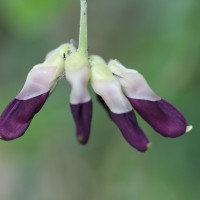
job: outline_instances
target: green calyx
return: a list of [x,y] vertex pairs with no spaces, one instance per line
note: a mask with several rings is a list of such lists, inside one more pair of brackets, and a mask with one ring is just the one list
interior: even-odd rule
[[92,67],[91,68],[91,81],[111,81],[115,79],[111,72],[108,68],[105,61],[99,56],[95,55],[89,57],[90,63]]
[[68,56],[65,62],[65,68],[68,70],[78,70],[84,67],[89,67],[89,64],[87,56],[81,52],[78,52],[78,51]]
[[127,69],[118,61],[116,60],[110,60],[108,64],[108,67],[111,72],[116,75],[120,76],[120,74],[124,73]]
[[59,47],[53,50],[48,53],[45,59],[45,64],[58,65],[64,64],[64,59],[65,59],[67,55],[74,53],[76,50],[76,48],[72,45],[74,44],[66,43],[59,46]]

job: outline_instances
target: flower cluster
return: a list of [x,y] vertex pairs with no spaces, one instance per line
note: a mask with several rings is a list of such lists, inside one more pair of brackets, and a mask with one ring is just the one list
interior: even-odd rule
[[143,76],[135,70],[126,68],[116,60],[112,60],[107,64],[100,56],[94,55],[88,57],[74,48],[73,44],[64,44],[47,54],[44,62],[33,67],[28,75],[25,83],[20,93],[9,104],[5,109],[0,117],[0,135],[2,140],[13,140],[23,135],[27,129],[35,114],[40,110],[55,87],[59,79],[64,73],[67,80],[71,84],[70,105],[71,109],[76,126],[76,130],[78,141],[83,144],[87,143],[89,137],[92,115],[92,100],[87,88],[89,80],[93,89],[97,95],[99,100],[106,109],[110,117],[120,130],[122,134],[129,144],[140,151],[146,151],[149,145],[149,141],[138,124],[133,108],[140,114],[142,118],[154,128],[157,132],[166,137],[178,137],[193,128],[187,125],[186,120],[178,110],[169,103],[154,93],[147,83]]
[[176,108],[153,92],[143,76],[135,70],[125,68],[118,60],[110,60],[107,64],[99,55],[94,55],[88,56],[87,47],[87,7],[86,0],[81,0],[81,17],[80,24],[79,45],[78,49],[71,43],[67,43],[60,46],[56,49],[47,54],[44,62],[33,67],[27,77],[25,84],[20,92],[7,106],[0,117],[0,138],[3,140],[13,140],[23,135],[29,126],[33,118],[40,110],[55,87],[59,79],[64,76],[71,86],[70,101],[70,106],[76,127],[76,133],[78,141],[82,144],[87,144],[89,137],[92,118],[92,100],[87,88],[89,82],[97,95],[98,100],[105,108],[110,118],[117,126],[128,143],[139,151],[143,152],[147,150],[149,145],[148,139],[141,128],[139,126],[135,115],[133,109],[137,111],[142,118],[154,129],[163,136],[172,138],[180,136],[186,132],[190,131],[193,127],[188,125],[184,117]]
[[154,129],[163,136],[172,138],[177,137],[191,130],[193,126],[188,126],[186,121],[182,114],[173,106],[165,100],[155,94],[148,84],[143,76],[135,70],[125,68],[118,60],[110,60],[108,64],[99,56],[91,56],[91,83],[94,90],[97,94],[99,100],[106,109],[110,117],[117,126],[128,143],[139,151],[146,151],[149,145],[149,141],[142,130],[138,125],[136,117],[132,108],[133,107],[146,122]]

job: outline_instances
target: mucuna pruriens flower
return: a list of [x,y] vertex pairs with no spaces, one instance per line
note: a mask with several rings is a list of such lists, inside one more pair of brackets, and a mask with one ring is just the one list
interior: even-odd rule
[[167,137],[171,137],[171,138],[180,136],[192,129],[192,126],[188,125],[186,120],[182,114],[175,107],[165,100],[155,94],[148,84],[143,76],[135,70],[126,68],[116,60],[112,60],[108,63],[108,67],[112,73],[116,76],[120,83],[123,91],[126,96],[133,107],[150,126],[163,136]]
[[87,88],[90,77],[90,66],[88,61],[88,57],[84,54],[81,52],[77,51],[68,56],[68,57],[65,62],[65,76],[67,80],[70,84],[71,85],[70,102],[70,106],[72,114],[76,127],[76,131],[77,139],[81,144],[85,144],[87,143],[89,138],[92,118],[92,100]]
[[97,95],[99,95],[99,99],[107,110],[110,117],[113,120],[120,130],[123,136],[129,144],[135,148],[139,151],[143,152],[147,150],[149,145],[149,141],[142,130],[139,126],[136,119],[135,115],[129,102],[122,92],[120,84],[116,77],[113,76],[111,72],[108,68],[104,60],[98,56],[90,56],[91,70],[91,83],[92,87]]
[[132,109],[132,107],[158,132],[163,136],[172,138],[180,136],[192,129],[192,126],[189,126],[181,113],[173,106],[168,102],[157,95],[153,91],[147,83],[144,77],[136,71],[132,69],[128,69],[123,66],[116,60],[112,60],[107,64],[100,56],[90,56],[91,70],[91,84],[98,97],[99,102],[104,106],[110,117],[118,127],[129,144],[139,151],[143,152],[147,150],[150,144],[147,138],[142,130],[139,126],[135,115]]
[[10,102],[0,117],[0,135],[1,139],[6,140],[12,140],[17,138],[23,135],[29,126],[31,121],[36,113],[39,112],[49,95],[49,92],[37,96],[26,100],[20,100],[16,98]]
[[0,117],[0,136],[2,140],[12,140],[17,138],[23,135],[29,126],[33,118],[40,110],[55,87],[59,78],[64,72],[64,56],[68,50],[74,51],[74,47],[70,44],[64,44],[59,47],[48,54],[44,62],[33,67],[29,73],[27,77],[26,81],[22,89],[18,95],[11,101],[5,109]]
[[141,152],[145,152],[148,148],[150,144],[148,139],[143,131],[138,124],[133,108],[159,133],[163,136],[172,138],[180,136],[192,129],[192,126],[188,125],[186,120],[178,110],[168,102],[157,95],[150,87],[143,76],[133,69],[128,69],[123,66],[116,60],[112,60],[107,64],[100,56],[90,56],[88,61],[88,55],[78,50],[71,44],[64,44],[49,53],[48,53],[44,62],[33,67],[28,74],[25,84],[20,92],[8,105],[2,113],[0,117],[0,138],[3,140],[13,140],[23,135],[29,126],[34,116],[39,112],[54,89],[59,79],[64,75],[71,86],[70,101],[70,106],[76,127],[76,133],[78,141],[82,144],[86,144],[89,140],[92,117],[92,100],[88,90],[88,83],[91,82],[91,85],[98,97],[99,102],[104,106],[110,118],[116,125],[119,129],[127,142],[136,149]]

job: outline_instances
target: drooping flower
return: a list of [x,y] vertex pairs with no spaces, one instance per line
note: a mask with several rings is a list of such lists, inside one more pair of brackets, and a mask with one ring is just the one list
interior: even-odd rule
[[87,32],[87,4],[86,0],[81,0],[80,26],[79,39],[79,45],[77,51],[76,51],[69,55],[65,62],[65,76],[68,82],[70,83],[71,87],[70,102],[70,106],[76,127],[76,134],[78,141],[82,144],[87,144],[89,137],[92,118],[92,102],[91,97],[88,91],[87,87],[90,77],[90,66],[88,60],[88,55]]
[[97,56],[90,56],[91,70],[91,83],[92,87],[96,93],[99,97],[100,101],[102,101],[112,120],[113,120],[120,130],[127,142],[138,150],[143,152],[147,150],[149,143],[147,138],[139,126],[136,119],[135,115],[129,102],[122,92],[120,84],[116,77],[113,76],[111,72],[107,67],[105,61],[101,57]]
[[86,144],[89,138],[92,118],[92,101],[87,87],[90,80],[92,87],[96,93],[99,101],[105,108],[109,116],[117,126],[128,143],[139,151],[143,152],[147,150],[150,144],[142,129],[139,126],[133,108],[158,132],[165,137],[177,137],[191,130],[193,126],[189,126],[181,113],[171,104],[154,93],[147,83],[144,77],[136,71],[132,69],[127,69],[116,60],[112,60],[107,64],[100,56],[91,56],[88,62],[87,31],[87,4],[86,0],[80,0],[81,6],[79,41],[79,46],[77,50],[72,43],[62,45],[48,54],[44,62],[33,67],[28,75],[24,86],[21,91],[7,106],[0,117],[0,138],[4,140],[10,140],[15,139],[23,135],[29,126],[33,118],[40,110],[55,87],[59,78],[64,74],[71,86],[70,101],[70,106],[76,127],[76,133],[78,141],[82,144]]
[[133,107],[149,125],[162,135],[166,137],[176,137],[180,136],[186,132],[190,131],[193,127],[188,125],[186,120],[182,114],[175,107],[165,100],[155,94],[148,84],[143,76],[135,70],[126,68],[120,63],[116,60],[112,60],[108,63],[108,67],[110,70],[116,77],[119,81],[122,87],[124,93]]
[[32,120],[36,113],[38,113],[44,104],[48,97],[56,86],[58,80],[62,75],[64,71],[64,58],[67,51],[75,51],[73,45],[69,44],[64,44],[52,51],[47,55],[45,61],[42,63],[34,66],[31,70],[28,75],[25,83],[22,89],[18,95],[11,101],[5,109],[0,117],[0,135],[1,139],[6,140],[12,140],[17,138],[23,135],[29,126]]
[[71,85],[70,102],[70,106],[75,123],[76,127],[76,133],[78,141],[82,144],[86,144],[89,138],[92,116],[92,102],[91,97],[88,91],[87,87],[90,76],[90,66],[88,62],[88,59],[86,55],[79,51],[76,51],[68,56],[65,62],[65,76],[67,80],[70,84]]

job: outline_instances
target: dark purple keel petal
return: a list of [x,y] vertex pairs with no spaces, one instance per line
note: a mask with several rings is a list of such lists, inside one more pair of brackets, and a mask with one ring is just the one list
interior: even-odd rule
[[118,114],[114,113],[110,111],[110,115],[112,119],[118,127],[120,130],[122,134],[128,143],[139,151],[143,152],[147,150],[149,145],[149,142],[143,131],[142,131],[137,122],[134,112],[132,111],[126,113]]
[[78,141],[82,144],[86,144],[87,143],[89,138],[91,125],[92,117],[92,100],[89,101],[84,103],[76,104],[70,104],[71,109],[72,113],[76,126],[76,133]]
[[101,96],[97,95],[97,98],[98,100],[105,109],[107,112],[110,118],[113,120],[120,130],[123,136],[129,144],[135,148],[139,151],[143,152],[147,150],[149,146],[149,142],[143,131],[142,131],[137,122],[136,116],[135,115],[133,111],[127,112],[128,113],[117,114],[110,111],[110,110],[103,100]]
[[163,99],[162,99],[158,101],[140,100],[138,99],[128,98],[130,102],[134,108],[142,117],[148,123],[158,132],[162,135],[166,137],[176,137],[180,136],[186,132],[187,123],[185,119],[181,113],[173,106],[169,103]]
[[23,135],[29,126],[31,121],[37,112],[39,112],[46,100],[49,95],[49,92],[48,92],[41,95],[25,100],[21,100],[15,99],[11,101],[5,109],[0,117],[0,135],[1,139],[6,140],[12,140],[17,138]]

